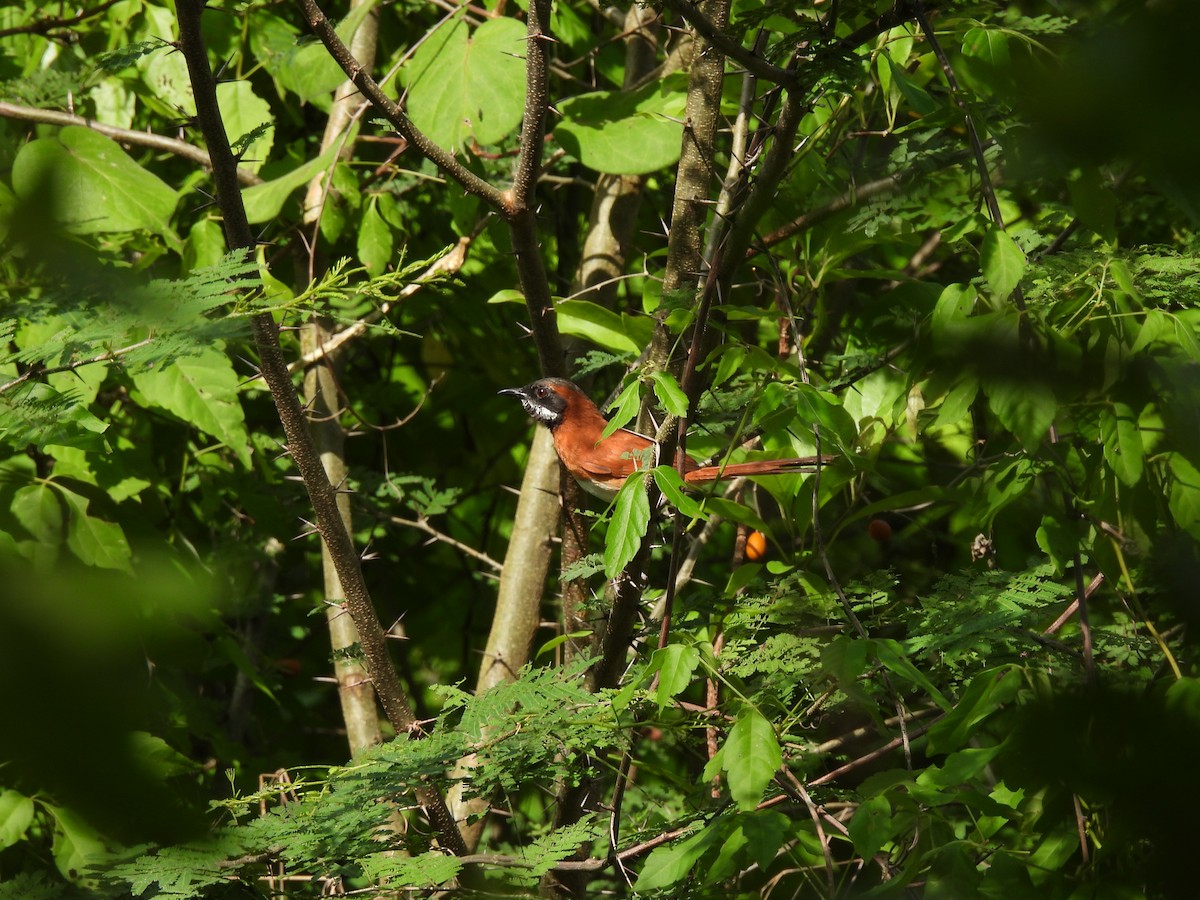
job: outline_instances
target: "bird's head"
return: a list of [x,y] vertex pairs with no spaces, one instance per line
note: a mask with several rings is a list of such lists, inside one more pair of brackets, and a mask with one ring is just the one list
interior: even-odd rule
[[501,390],[498,394],[515,396],[520,400],[526,412],[537,421],[553,429],[561,423],[568,409],[572,404],[581,401],[590,402],[578,387],[568,380],[559,378],[542,378],[520,388],[509,388]]

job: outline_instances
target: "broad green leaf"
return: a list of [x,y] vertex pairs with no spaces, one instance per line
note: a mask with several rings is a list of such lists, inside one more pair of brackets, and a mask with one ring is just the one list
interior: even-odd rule
[[1102,409],[1100,419],[1101,437],[1106,461],[1118,477],[1124,484],[1132,486],[1140,480],[1143,472],[1144,448],[1138,424],[1138,416],[1128,404],[1117,401],[1110,406]]
[[720,516],[725,519],[748,526],[765,534],[770,538],[772,531],[765,521],[747,505],[716,496],[710,496],[705,499],[705,509],[708,513]]
[[871,641],[856,639],[845,635],[838,635],[821,652],[821,667],[836,679],[841,690],[858,703],[868,707],[872,705],[870,698],[858,679],[866,669],[871,648]]
[[64,511],[55,491],[46,481],[22,486],[13,495],[10,511],[20,525],[28,531],[39,543],[49,545],[59,545],[65,536],[63,515]]
[[1010,56],[1007,34],[995,29],[976,27],[968,30],[964,36],[962,46],[964,55],[976,58],[994,67],[1003,68],[1009,66]]
[[731,795],[742,810],[752,809],[761,801],[763,792],[782,764],[782,754],[771,723],[754,707],[746,706],[738,717],[725,743],[723,765],[727,773]]
[[644,476],[640,473],[629,477],[616,497],[605,543],[604,562],[606,578],[613,579],[632,561],[639,549],[650,519],[650,511]]
[[1003,743],[981,748],[971,747],[956,751],[948,755],[941,765],[927,767],[918,775],[916,780],[919,784],[941,789],[949,788],[968,783],[985,771],[989,764],[1000,754],[1004,747]]
[[56,822],[53,845],[53,855],[59,872],[69,881],[77,881],[83,876],[84,870],[88,865],[99,860],[107,851],[103,839],[80,815],[69,809],[56,806],[48,806]]
[[471,138],[483,145],[494,144],[506,137],[521,123],[525,95],[524,66],[526,27],[512,17],[488,18],[470,35],[464,18],[458,17],[434,31],[415,53],[407,69],[408,109],[414,123],[435,143],[454,152]]
[[[556,304],[557,324],[561,333],[586,339],[600,346],[617,352],[639,354],[643,348],[642,334],[632,335],[629,323],[633,320],[586,300],[565,300]],[[650,326],[648,318],[645,323]]]
[[1079,536],[1072,523],[1064,521],[1061,516],[1047,516],[1042,517],[1041,523],[1035,533],[1035,539],[1038,545],[1052,560],[1059,571],[1065,571],[1068,563],[1080,547]]
[[250,187],[242,191],[242,197],[248,220],[252,225],[269,221],[278,216],[284,204],[293,191],[305,185],[315,176],[329,169],[337,154],[338,146],[335,142],[323,154],[299,166],[286,174],[267,182]]
[[[623,389],[611,406],[612,415],[602,434],[602,438],[606,438],[631,421],[635,418],[640,407],[640,382],[634,380]],[[657,461],[650,458],[649,463],[653,464]]]
[[992,227],[984,237],[981,249],[981,266],[983,274],[991,289],[993,300],[998,303],[1008,298],[1018,285],[1025,272],[1027,264],[1025,255],[1008,233],[997,227]]
[[890,671],[916,685],[926,692],[937,705],[944,710],[951,709],[951,704],[930,679],[909,660],[899,642],[891,639],[878,639],[873,642],[876,656],[881,664]]
[[132,554],[121,525],[92,516],[88,512],[89,501],[84,497],[56,484],[69,509],[67,524],[67,545],[74,554],[88,566],[132,572],[131,562]]
[[130,734],[129,739],[133,757],[137,759],[147,772],[158,778],[164,779],[177,775],[195,772],[201,765],[191,760],[170,746],[166,741],[159,737],[144,731],[137,731]]
[[657,671],[659,676],[656,698],[660,710],[672,699],[684,691],[691,683],[692,675],[700,661],[700,651],[693,645],[671,644],[654,652],[651,663],[651,668]]
[[747,352],[746,348],[739,344],[725,346],[716,351],[719,355],[717,362],[716,372],[713,378],[713,387],[718,387],[730,378],[739,370]]
[[665,410],[671,415],[681,417],[687,414],[688,408],[688,399],[676,380],[669,372],[658,370],[651,373],[650,377],[655,394]]
[[0,793],[0,849],[14,845],[23,838],[33,820],[34,812],[34,804],[32,799],[14,790],[5,790]]
[[[268,103],[255,94],[250,82],[241,80],[218,83],[217,88],[218,102],[228,137],[236,151],[241,151],[240,164],[255,174],[269,158],[274,142],[274,118]],[[270,126],[244,148],[238,146],[239,141],[264,125]]]
[[377,210],[377,201],[373,198],[364,209],[357,239],[357,250],[359,259],[371,275],[378,275],[385,271],[391,259],[393,250],[393,233]]
[[719,823],[713,823],[676,844],[657,848],[648,857],[634,885],[635,892],[645,892],[666,888],[687,878],[698,860],[722,837]]
[[534,657],[539,658],[553,651],[566,642],[579,640],[587,637],[591,635],[592,631],[578,631],[565,634],[561,634],[547,641],[536,650]]
[[931,325],[935,334],[944,333],[946,329],[971,313],[978,296],[974,286],[958,283],[951,283],[943,289],[932,314]]
[[[333,91],[347,80],[345,74],[320,41],[309,39],[289,23],[260,9],[255,15],[253,28],[249,30],[251,48],[264,67],[286,90],[296,94],[302,103],[312,103],[325,112],[331,108]],[[348,14],[336,24],[335,30],[344,44],[350,45],[358,28],[378,3],[372,0],[352,5]]]
[[1200,362],[1200,341],[1197,337],[1193,324],[1184,318],[1185,312],[1175,315],[1175,337],[1182,349],[1192,362]]
[[975,378],[964,373],[956,381],[954,385],[937,408],[937,415],[934,424],[939,427],[951,426],[963,420],[967,415],[977,395],[979,386]]
[[940,104],[921,86],[914,81],[903,68],[889,55],[885,56],[890,67],[893,82],[910,106],[921,116],[930,115],[940,109]]
[[684,492],[684,481],[674,466],[660,465],[653,469],[653,475],[660,490],[671,505],[683,515],[693,519],[706,519],[707,516],[703,507],[696,499]]
[[1014,697],[1022,682],[1022,671],[1014,666],[1008,666],[982,672],[974,677],[953,709],[941,720],[931,727],[928,733],[929,749],[935,753],[947,753],[961,749],[970,743],[979,724]]
[[1170,313],[1157,309],[1149,309],[1137,330],[1137,335],[1129,352],[1135,354],[1141,351],[1154,342],[1162,340],[1168,340],[1174,329],[1174,323]]
[[856,853],[864,859],[871,860],[894,835],[895,831],[893,823],[891,805],[886,795],[880,794],[863,801],[854,813],[848,826],[848,832]]
[[46,204],[51,217],[70,231],[81,234],[90,234],[144,230],[161,236],[174,246],[180,243],[169,225],[177,202],[176,192],[155,175],[135,163],[115,141],[85,127],[67,126],[51,137],[36,139],[22,145],[12,165],[12,184],[19,198]]
[[686,76],[672,75],[663,80],[632,91],[603,91],[579,95],[557,105],[563,118],[554,131],[555,138],[566,151],[591,169],[611,174],[643,174],[664,169],[676,163],[680,154],[682,128],[686,105]]
[[228,357],[217,348],[207,348],[197,356],[181,357],[171,365],[133,374],[133,382],[146,403],[164,410],[223,442],[247,468],[250,464],[250,447],[243,414],[238,395],[238,378]]
[[1178,453],[1167,453],[1167,464],[1172,476],[1168,492],[1168,505],[1175,522],[1195,537],[1200,538],[1200,473],[1188,460]]
[[1053,392],[1047,384],[1022,377],[996,377],[988,380],[985,387],[992,411],[1003,425],[1028,449],[1036,447],[1045,435],[1053,421],[1057,408],[1057,403]]

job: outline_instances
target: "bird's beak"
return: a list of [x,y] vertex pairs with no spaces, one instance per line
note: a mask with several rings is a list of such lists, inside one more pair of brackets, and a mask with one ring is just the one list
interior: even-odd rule
[[506,388],[498,391],[498,395],[512,395],[524,399],[526,396],[525,392],[523,388]]

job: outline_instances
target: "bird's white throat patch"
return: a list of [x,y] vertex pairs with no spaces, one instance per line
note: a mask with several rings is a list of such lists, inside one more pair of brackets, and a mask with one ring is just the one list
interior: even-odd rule
[[555,425],[560,419],[560,415],[528,398],[522,397],[522,404],[526,412],[535,419],[547,425]]

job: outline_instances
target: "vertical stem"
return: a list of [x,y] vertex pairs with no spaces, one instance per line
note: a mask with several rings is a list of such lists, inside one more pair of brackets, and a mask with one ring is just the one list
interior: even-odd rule
[[[305,424],[300,404],[279,344],[278,327],[268,312],[252,317],[251,324],[262,376],[270,391],[286,436],[287,446],[301,476],[316,517],[316,525],[326,545],[346,595],[347,607],[358,629],[367,667],[386,714],[399,735],[408,733],[417,726],[409,701],[389,656],[384,635],[362,576],[360,561],[340,515],[335,494]],[[188,68],[197,112],[197,120],[209,149],[217,195],[229,248],[250,253],[256,244],[240,196],[236,165],[216,99],[216,82],[211,71],[201,29],[205,0],[176,0],[181,49]],[[426,808],[443,844],[458,855],[466,852],[462,839],[440,793],[422,788],[417,797]]]

